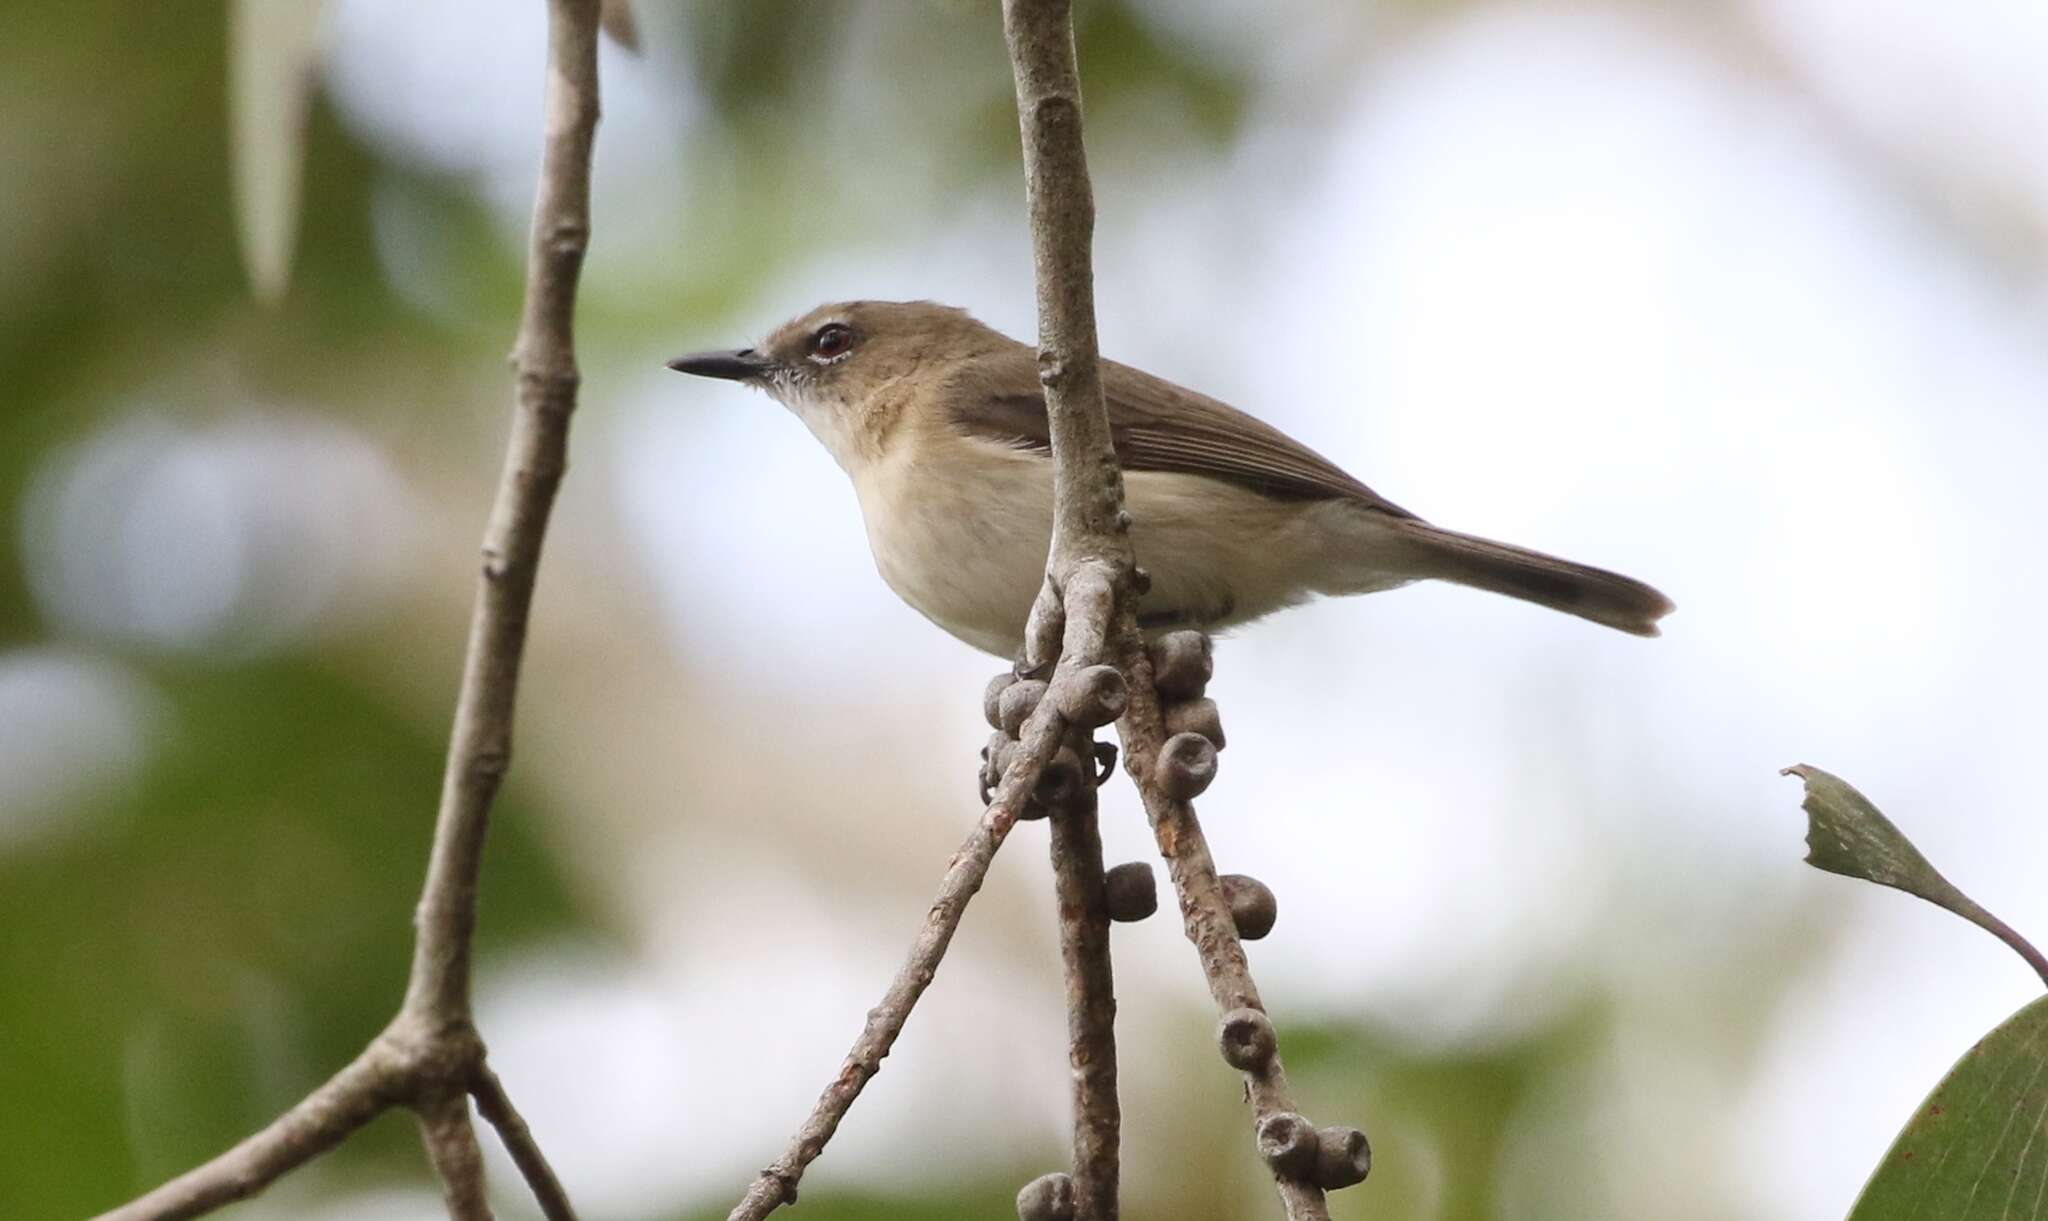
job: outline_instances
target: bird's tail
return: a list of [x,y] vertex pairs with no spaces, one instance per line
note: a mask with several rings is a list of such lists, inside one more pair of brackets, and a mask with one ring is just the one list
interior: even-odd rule
[[1639,636],[1658,636],[1657,620],[1676,608],[1665,595],[1648,585],[1613,572],[1409,519],[1400,521],[1396,529],[1408,552],[1407,558],[1418,575],[1445,580],[1525,600]]

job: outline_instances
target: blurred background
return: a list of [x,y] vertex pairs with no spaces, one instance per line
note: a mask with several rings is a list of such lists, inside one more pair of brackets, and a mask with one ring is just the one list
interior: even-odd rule
[[[1086,0],[1080,5],[1104,349],[1268,417],[1424,516],[1644,576],[1682,608],[1653,643],[1458,589],[1423,588],[1299,610],[1220,642],[1215,687],[1233,743],[1202,809],[1222,865],[1273,885],[1282,918],[1251,953],[1307,1113],[1371,1132],[1374,1178],[1332,1199],[1339,1218],[1838,1218],[1908,1112],[1956,1056],[2038,987],[2005,948],[1932,908],[1804,868],[1794,761],[1830,767],[1862,786],[1960,884],[2036,939],[2048,935],[2039,804],[2048,504],[2048,10],[2035,0],[1536,3]],[[107,1207],[219,1150],[344,1063],[398,1001],[485,510],[501,454],[539,115],[542,4],[328,0],[303,27],[309,76],[295,254],[283,275],[291,174],[248,177],[291,123],[235,127],[229,80],[275,102],[294,78],[232,73],[226,8],[84,0],[0,17],[0,1214],[65,1218]],[[606,46],[592,249],[579,324],[586,390],[540,585],[514,765],[486,866],[479,998],[495,1061],[588,1218],[720,1218],[835,1070],[972,819],[981,684],[997,668],[901,606],[874,575],[850,489],[821,448],[768,399],[663,371],[676,351],[742,342],[825,298],[933,296],[1029,337],[1033,303],[1010,81],[994,3],[639,2],[641,55]],[[802,1217],[1005,1218],[1018,1185],[1065,1160],[1064,1025],[1042,823],[1016,833],[895,1055],[805,1183]],[[1129,1216],[1221,1221],[1277,1215],[1192,951],[1165,915],[1116,930]],[[396,1115],[233,1215],[407,1221],[441,1215],[410,1122]],[[1104,811],[1112,861],[1151,856],[1140,811],[1121,785]],[[532,1213],[500,1157],[502,1215]]]

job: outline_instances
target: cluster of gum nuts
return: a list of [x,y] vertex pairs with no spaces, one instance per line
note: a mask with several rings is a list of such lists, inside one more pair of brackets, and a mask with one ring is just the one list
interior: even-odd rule
[[[1168,738],[1155,761],[1153,781],[1168,797],[1185,802],[1201,794],[1214,778],[1218,751],[1226,744],[1215,702],[1204,694],[1213,669],[1210,638],[1202,632],[1184,631],[1161,635],[1149,648]],[[1276,1175],[1332,1191],[1364,1181],[1371,1167],[1371,1150],[1363,1132],[1351,1127],[1316,1127],[1296,1112],[1273,1111],[1260,1119],[1256,1134],[1258,1152]],[[984,714],[995,732],[984,750],[980,780],[984,802],[1018,752],[1020,728],[1050,691],[1047,683],[1004,672],[990,682],[984,698]],[[1089,731],[1118,719],[1128,699],[1123,677],[1113,666],[1093,666],[1066,677],[1055,697],[1069,724]],[[1254,1076],[1263,1074],[1277,1052],[1277,1036],[1265,1012],[1243,1007],[1224,1014],[1218,1025],[1218,1047],[1229,1065]],[[1256,941],[1271,932],[1278,913],[1274,894],[1262,883],[1248,875],[1232,874],[1218,878],[1239,938]],[[1105,878],[1106,905],[1111,920],[1130,923],[1150,916],[1158,907],[1156,882],[1149,863],[1130,862],[1108,869]],[[1040,819],[1076,798],[1083,784],[1082,759],[1072,745],[1062,745],[1019,818]],[[1074,1184],[1066,1173],[1050,1173],[1028,1183],[1016,1198],[1019,1221],[1071,1221],[1075,1214]],[[1113,744],[1093,745],[1097,786],[1108,778],[1116,757]]]

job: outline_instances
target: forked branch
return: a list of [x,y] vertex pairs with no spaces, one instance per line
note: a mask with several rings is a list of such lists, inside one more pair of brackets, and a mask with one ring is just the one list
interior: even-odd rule
[[[1095,726],[1117,716],[1127,767],[1137,781],[1211,989],[1224,1015],[1220,1039],[1225,1058],[1244,1073],[1263,1155],[1271,1166],[1290,1221],[1327,1221],[1323,1185],[1345,1186],[1363,1176],[1367,1155],[1362,1134],[1350,1129],[1314,1129],[1294,1111],[1274,1036],[1249,972],[1233,914],[1189,800],[1213,774],[1215,742],[1193,731],[1167,737],[1165,713],[1134,611],[1146,577],[1135,567],[1121,477],[1103,400],[1092,289],[1093,203],[1085,159],[1070,0],[1003,0],[1004,26],[1016,85],[1037,290],[1040,380],[1044,386],[1054,467],[1054,527],[1045,585],[1027,623],[1021,673],[1052,678],[990,689],[989,717],[1003,733],[991,742],[991,765],[1001,782],[977,829],[955,859],[912,953],[845,1063],[784,1155],[759,1177],[728,1221],[756,1221],[795,1197],[798,1180],[878,1066],[934,971],[990,861],[1044,776],[1065,735],[1080,747]],[[1074,1082],[1074,1173],[1038,1179],[1019,1195],[1020,1215],[1066,1221],[1112,1221],[1116,1215],[1118,1110],[1105,889],[1091,784],[1052,811]],[[1088,693],[1105,689],[1104,671],[1116,690],[1114,711]]]
[[405,997],[390,1025],[351,1063],[267,1127],[208,1163],[105,1215],[120,1221],[156,1221],[197,1216],[260,1191],[289,1171],[336,1146],[381,1112],[400,1105],[415,1110],[453,1217],[488,1218],[481,1158],[469,1112],[470,1095],[502,1134],[550,1221],[573,1218],[565,1193],[487,1063],[470,1011],[472,945],[483,848],[494,798],[510,761],[515,699],[541,545],[566,458],[567,433],[579,383],[573,344],[574,302],[588,236],[592,145],[599,109],[596,51],[600,0],[550,0],[544,152],[530,241],[524,312],[514,352],[518,389],[507,458],[485,535],[482,565],[428,869],[415,919],[415,952]]

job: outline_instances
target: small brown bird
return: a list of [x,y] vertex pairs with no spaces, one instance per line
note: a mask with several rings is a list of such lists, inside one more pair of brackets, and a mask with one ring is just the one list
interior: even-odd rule
[[[801,418],[852,479],[881,577],[909,604],[958,639],[1007,659],[1019,655],[1027,613],[1042,581],[1053,519],[1049,426],[1033,348],[985,326],[961,310],[929,302],[859,301],[822,306],[774,331],[758,348],[692,354],[669,362],[670,369],[762,388]],[[1437,527],[1392,503],[1288,435],[1227,405],[1125,365],[1103,361],[1102,378],[1115,449],[1123,467],[1136,556],[1153,580],[1138,609],[1145,628],[1229,628],[1321,594],[1359,595],[1435,578],[1505,594],[1634,634],[1652,637],[1673,603],[1650,586],[1609,571]]]

